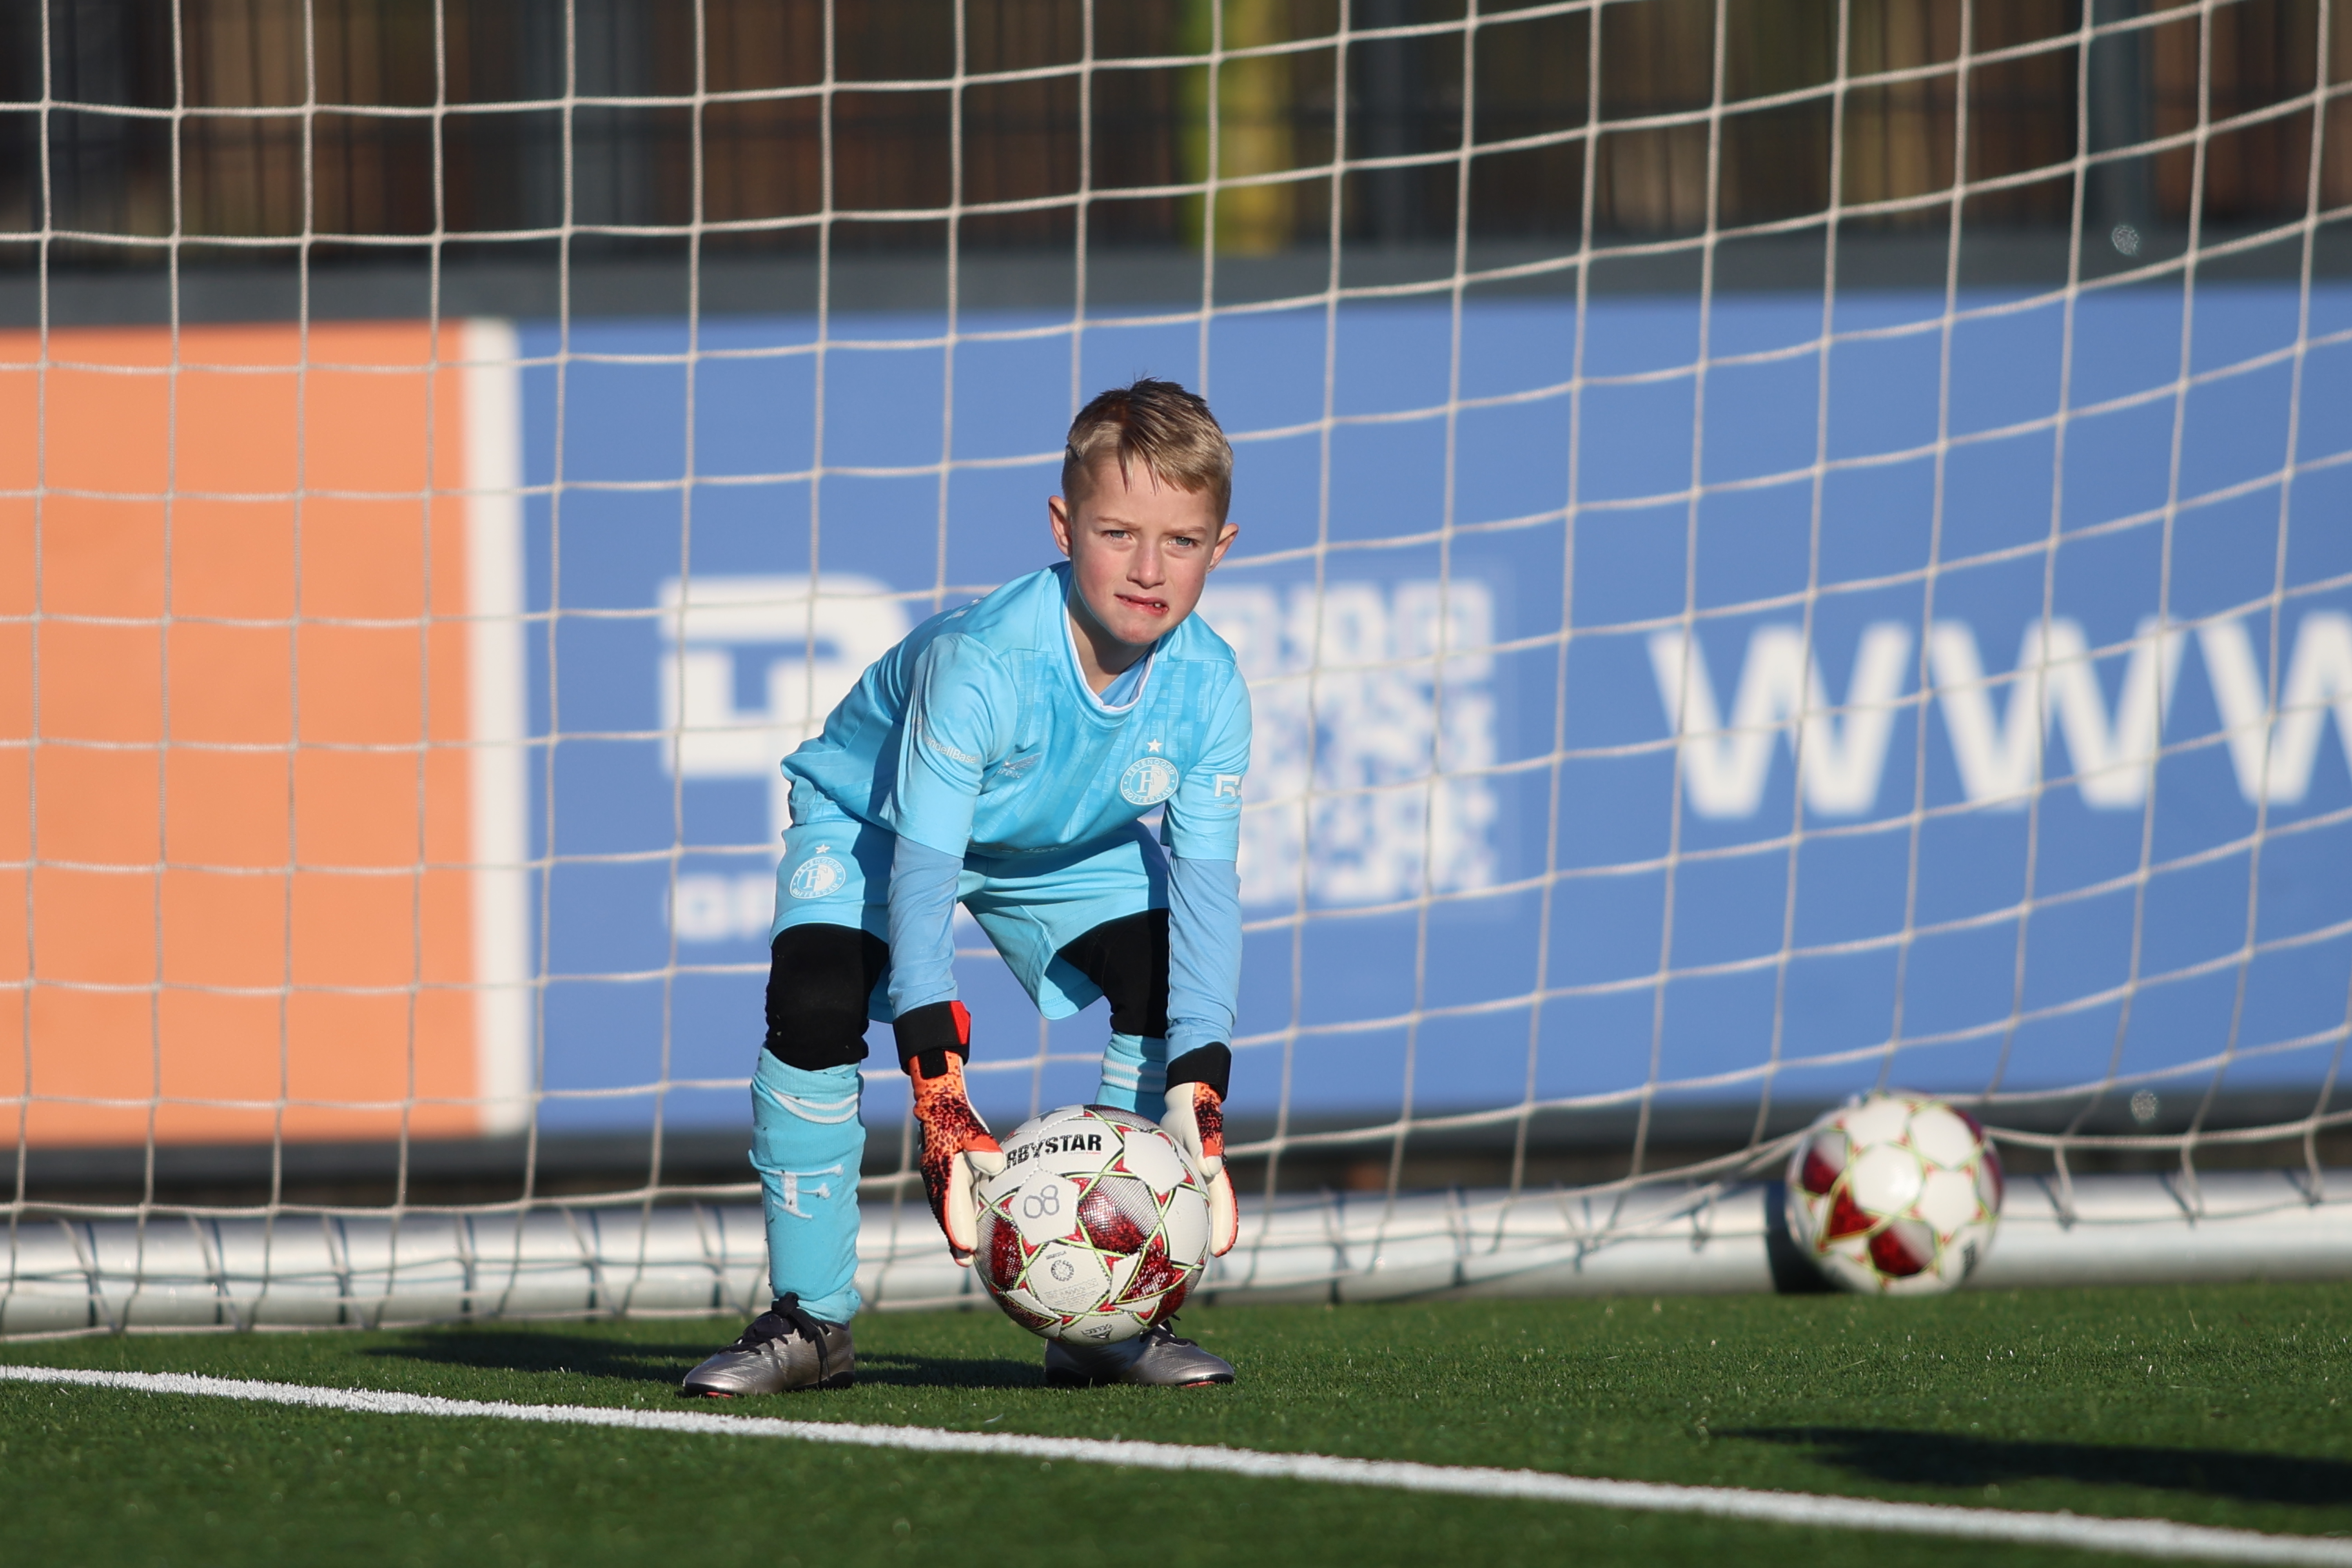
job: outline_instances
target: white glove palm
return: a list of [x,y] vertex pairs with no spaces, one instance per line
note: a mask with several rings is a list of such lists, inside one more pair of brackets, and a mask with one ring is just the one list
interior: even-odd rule
[[1237,1240],[1238,1213],[1233,1184],[1224,1165],[1222,1098],[1216,1089],[1204,1082],[1181,1082],[1171,1086],[1166,1094],[1167,1113],[1160,1124],[1191,1159],[1202,1180],[1209,1201],[1211,1226],[1211,1252],[1217,1257],[1226,1254]]

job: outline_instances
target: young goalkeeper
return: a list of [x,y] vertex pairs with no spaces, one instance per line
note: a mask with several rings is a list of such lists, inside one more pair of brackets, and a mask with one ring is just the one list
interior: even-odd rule
[[[891,1021],[922,1136],[920,1168],[930,1205],[956,1259],[969,1268],[975,1245],[977,1183],[1005,1162],[965,1092],[971,1022],[953,986],[950,919],[961,900],[1047,1017],[1108,999],[1111,1029],[1096,1101],[1163,1118],[1210,1181],[1213,1250],[1229,1250],[1238,1224],[1221,1131],[1239,972],[1238,816],[1251,740],[1248,694],[1228,646],[1192,615],[1209,572],[1230,546],[1231,448],[1203,400],[1171,383],[1145,379],[1096,397],[1071,426],[1050,528],[1067,562],[1016,578],[975,604],[930,618],[867,670],[815,737],[784,759],[793,816],[779,871],[765,1045],[752,1082],[753,1162],[762,1184],[774,1306],[684,1380],[687,1394],[722,1396],[847,1385],[854,1378],[860,1075],[868,1017]],[[1046,1345],[1049,1382],[1183,1384],[1232,1382],[1233,1367],[1160,1325],[1118,1346]],[[1160,808],[1165,857],[1137,819]]]

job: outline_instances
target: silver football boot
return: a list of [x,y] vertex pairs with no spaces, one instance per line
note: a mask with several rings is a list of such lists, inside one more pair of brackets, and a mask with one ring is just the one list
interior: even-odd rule
[[781,1393],[806,1388],[845,1388],[854,1382],[855,1349],[849,1326],[814,1318],[803,1310],[793,1294],[777,1298],[771,1309],[755,1319],[735,1343],[703,1361],[683,1380],[682,1392],[685,1395],[723,1398]]
[[1128,1341],[1109,1345],[1077,1345],[1057,1340],[1047,1343],[1045,1363],[1047,1384],[1055,1386],[1097,1386],[1118,1384],[1163,1386],[1194,1386],[1234,1383],[1236,1374],[1231,1363],[1173,1332],[1169,1325],[1163,1322]]

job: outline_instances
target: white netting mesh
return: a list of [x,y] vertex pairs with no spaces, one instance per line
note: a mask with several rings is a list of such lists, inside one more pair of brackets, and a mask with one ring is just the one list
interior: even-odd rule
[[[1759,1171],[1820,1105],[1893,1083],[1968,1098],[2023,1161],[2323,1163],[2352,995],[2352,473],[2351,21],[2336,0],[2104,8],[1936,0],[1646,0],[1494,8],[1197,0],[1152,24],[1072,2],[906,7],[532,4],[505,11],[211,0],[146,28],[64,2],[23,19],[4,127],[14,325],[0,341],[12,848],[25,927],[0,1096],[14,1123],[8,1326],[116,1318],[142,1278],[249,1321],[262,1281],[365,1317],[399,1295],[404,1233],[434,1310],[515,1306],[483,1258],[585,1258],[595,1303],[675,1306],[753,1291],[759,1241],[738,1200],[744,1074],[757,1045],[782,753],[920,617],[1042,563],[1062,423],[1094,390],[1149,371],[1204,390],[1235,439],[1240,543],[1203,607],[1251,675],[1258,724],[1242,867],[1249,931],[1233,1121],[1266,1237],[1341,1187],[1381,1196],[1465,1184],[1496,1195],[1416,1224],[1530,1259],[1689,1220],[1682,1193]],[[1101,1017],[1042,1024],[964,922],[981,1107],[1003,1121],[1089,1094]],[[867,1091],[876,1264],[929,1252],[898,1078],[876,1063]]]

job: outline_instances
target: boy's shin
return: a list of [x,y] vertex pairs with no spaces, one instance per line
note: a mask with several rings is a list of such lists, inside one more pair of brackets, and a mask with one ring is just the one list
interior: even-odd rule
[[763,1049],[752,1083],[753,1138],[751,1160],[762,1184],[772,1287],[775,1295],[796,1294],[808,1313],[831,1322],[847,1322],[862,1302],[855,1283],[859,1221],[856,1188],[866,1136],[858,1113],[861,1077],[855,1065],[810,1069],[793,1068]]
[[1113,1032],[1105,1051],[1096,1103],[1150,1116],[1155,1114],[1164,1095],[1168,1045],[1164,1038]]

